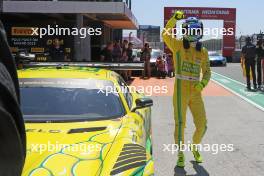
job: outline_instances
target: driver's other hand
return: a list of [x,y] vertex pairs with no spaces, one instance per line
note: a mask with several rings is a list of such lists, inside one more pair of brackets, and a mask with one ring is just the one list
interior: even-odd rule
[[176,11],[174,15],[174,17],[176,20],[180,20],[185,18],[184,13],[183,11]]

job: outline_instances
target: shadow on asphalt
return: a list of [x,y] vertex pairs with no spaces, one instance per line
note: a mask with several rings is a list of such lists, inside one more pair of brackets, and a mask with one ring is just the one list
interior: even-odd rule
[[196,172],[196,174],[192,175],[186,175],[187,173],[185,169],[183,168],[178,167],[176,166],[174,170],[175,173],[174,176],[209,176],[209,174],[205,168],[194,161],[191,161],[191,162],[193,165],[193,167]]

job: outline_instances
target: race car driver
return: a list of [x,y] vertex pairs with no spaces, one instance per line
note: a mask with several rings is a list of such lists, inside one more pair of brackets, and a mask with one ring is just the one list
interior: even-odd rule
[[[175,67],[176,78],[175,83],[173,99],[175,124],[175,143],[178,144],[179,149],[177,165],[179,167],[185,167],[185,159],[183,151],[181,147],[184,142],[184,131],[186,120],[186,113],[188,106],[192,113],[196,130],[193,136],[192,146],[200,143],[206,131],[207,126],[207,122],[205,110],[201,92],[207,85],[211,77],[211,73],[207,50],[202,45],[199,41],[203,36],[203,23],[194,17],[186,19],[182,26],[183,39],[178,39],[174,37],[176,22],[184,18],[184,13],[178,10],[168,22],[163,32],[163,37],[164,41],[172,53]],[[191,147],[196,162],[201,163],[202,159],[201,155],[196,147]],[[202,72],[202,77],[200,76]]]

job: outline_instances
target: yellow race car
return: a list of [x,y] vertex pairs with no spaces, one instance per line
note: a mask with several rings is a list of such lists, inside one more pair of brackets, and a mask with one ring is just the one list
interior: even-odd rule
[[47,66],[22,69],[18,71],[20,81],[21,93],[21,105],[26,125],[27,139],[27,157],[22,176],[109,176],[113,175],[126,176],[147,176],[154,175],[154,168],[152,154],[151,131],[151,107],[153,103],[151,99],[145,98],[143,95],[136,92],[131,92],[130,88],[116,72],[98,68],[71,66],[58,66],[60,67]]

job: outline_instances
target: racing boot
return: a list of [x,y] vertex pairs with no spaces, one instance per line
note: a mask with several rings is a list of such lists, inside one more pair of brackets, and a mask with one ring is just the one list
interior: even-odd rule
[[202,163],[203,161],[203,159],[198,150],[195,146],[192,146],[191,149],[192,152],[196,162],[198,163]]
[[254,85],[254,90],[258,90],[258,89],[257,85]]
[[261,84],[260,86],[259,84],[257,89],[260,91],[261,91]]
[[181,168],[184,168],[185,166],[185,157],[183,152],[181,150],[178,154],[177,166]]
[[252,91],[251,86],[247,86],[246,90],[249,91],[251,91],[251,89]]

